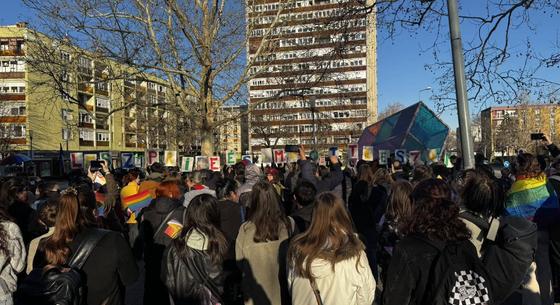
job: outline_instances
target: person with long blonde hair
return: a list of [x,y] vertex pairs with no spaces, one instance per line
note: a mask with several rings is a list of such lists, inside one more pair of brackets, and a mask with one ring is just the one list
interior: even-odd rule
[[288,253],[288,282],[293,304],[304,305],[314,305],[347,304],[358,305],[373,304],[376,283],[368,262],[364,246],[352,229],[352,223],[341,198],[331,192],[326,192],[318,195],[315,203],[311,225],[307,231],[295,237],[291,243]]

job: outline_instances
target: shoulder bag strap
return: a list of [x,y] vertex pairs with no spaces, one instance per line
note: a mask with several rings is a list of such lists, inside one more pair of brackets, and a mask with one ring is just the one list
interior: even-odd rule
[[109,232],[108,230],[94,229],[86,237],[80,244],[78,248],[71,258],[68,264],[69,266],[74,268],[81,269],[85,263],[92,251],[96,246],[101,239]]
[[172,211],[168,213],[164,219],[162,221],[156,230],[153,235],[154,238],[158,235],[165,225],[170,218],[173,213],[174,213],[175,209],[172,210]]
[[318,305],[323,305],[322,298],[321,300],[320,292],[316,283],[314,279],[312,278],[309,279],[309,280],[315,297]]

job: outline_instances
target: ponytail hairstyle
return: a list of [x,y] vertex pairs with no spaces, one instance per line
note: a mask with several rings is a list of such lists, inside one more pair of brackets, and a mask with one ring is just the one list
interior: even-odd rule
[[452,200],[452,193],[450,188],[443,180],[431,178],[421,181],[415,187],[411,195],[413,204],[412,215],[404,226],[404,235],[417,234],[422,235],[432,240],[449,241],[466,240],[470,238],[470,232],[463,221],[459,217],[459,205]]
[[73,188],[67,188],[61,195],[58,206],[58,209],[55,222],[55,229],[53,235],[47,239],[44,244],[44,248],[46,256],[47,263],[51,265],[62,265],[66,264],[70,254],[69,244],[71,243],[78,233],[82,231],[87,225],[87,221],[79,205],[77,191]]
[[228,246],[226,238],[219,228],[220,224],[220,216],[216,198],[208,194],[203,194],[193,198],[187,209],[187,214],[185,226],[182,231],[182,236],[174,241],[174,245],[178,250],[179,255],[184,259],[188,255],[186,251],[187,247],[186,242],[191,234],[195,230],[202,234],[208,239],[203,242],[207,245],[207,251],[213,263],[218,265],[222,263],[228,248]]

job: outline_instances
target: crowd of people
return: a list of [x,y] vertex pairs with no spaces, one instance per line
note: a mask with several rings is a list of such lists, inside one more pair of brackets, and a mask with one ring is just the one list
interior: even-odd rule
[[[460,158],[454,158],[454,169],[440,164],[401,164],[398,160],[383,166],[376,162],[357,161],[343,166],[337,157],[331,156],[327,166],[321,166],[306,156],[301,147],[299,162],[285,165],[258,165],[246,160],[217,172],[202,170],[181,174],[156,162],[148,167],[146,175],[139,169],[111,169],[105,164],[98,170],[71,174],[68,187],[47,181],[33,183],[21,177],[3,179],[0,190],[0,305],[23,304],[125,304],[125,290],[144,277],[143,304],[305,305],[366,304],[402,305],[411,304],[532,304],[550,305],[559,299],[560,269],[560,209],[557,195],[560,191],[560,151],[553,143],[546,143],[548,158],[543,158],[520,152],[511,167],[503,167],[497,172],[480,159],[475,169],[461,170]],[[147,207],[135,211],[124,203],[147,192],[152,200]]]

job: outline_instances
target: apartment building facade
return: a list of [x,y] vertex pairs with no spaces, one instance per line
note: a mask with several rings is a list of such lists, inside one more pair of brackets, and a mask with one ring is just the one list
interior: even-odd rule
[[480,148],[488,158],[507,156],[513,156],[521,149],[527,151],[532,151],[539,145],[530,140],[530,133],[543,133],[550,137],[552,141],[557,142],[560,140],[560,105],[556,104],[526,104],[522,105],[498,107],[491,107],[486,109],[481,112],[481,133],[482,139]]
[[248,117],[246,113],[247,111],[247,105],[225,105],[221,107],[220,106],[217,117],[218,121],[225,122],[217,127],[217,133],[215,151],[222,153],[226,151],[234,151],[241,155],[241,154],[245,154],[248,149]]
[[[82,152],[86,153],[111,152],[117,166],[120,161],[119,154],[123,152],[143,152],[148,149],[163,150],[173,145],[169,133],[169,124],[161,124],[173,114],[165,106],[168,95],[164,81],[152,76],[141,79],[134,77],[118,79],[112,77],[112,71],[131,69],[114,62],[100,61],[88,57],[87,52],[76,54],[60,46],[52,53],[60,57],[60,63],[68,62],[69,68],[61,71],[64,90],[60,92],[47,84],[47,75],[31,67],[27,61],[31,54],[40,51],[34,49],[36,44],[27,42],[45,38],[41,34],[28,29],[24,23],[0,27],[0,133],[4,151],[14,151],[29,155],[34,161],[38,174],[46,175],[57,174],[57,162],[61,146],[67,157],[69,152]],[[56,42],[52,42],[53,48],[58,46]]]
[[[377,117],[376,40],[375,14],[358,13],[364,4],[354,0],[296,0],[292,1],[272,0],[247,1],[248,45],[248,62],[253,64],[250,69],[253,77],[249,84],[250,104],[255,110],[250,113],[250,147],[254,150],[268,146],[282,146],[286,144],[304,144],[321,149],[350,142],[356,142],[365,127],[375,122]],[[267,42],[268,51],[262,52],[263,41]]]

